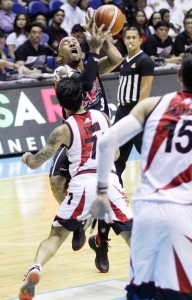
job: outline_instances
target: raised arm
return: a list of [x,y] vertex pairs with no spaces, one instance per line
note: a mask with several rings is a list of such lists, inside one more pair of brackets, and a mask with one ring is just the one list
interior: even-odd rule
[[123,60],[124,59],[121,54],[117,49],[112,42],[110,36],[109,39],[108,37],[104,43],[103,42],[102,50],[105,55],[105,56],[100,59],[99,62],[99,66],[98,70],[99,74],[102,74],[109,73],[115,69]]

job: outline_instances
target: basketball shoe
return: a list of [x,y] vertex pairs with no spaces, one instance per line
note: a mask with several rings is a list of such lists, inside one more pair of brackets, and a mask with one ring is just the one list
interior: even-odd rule
[[35,285],[39,283],[42,273],[42,269],[40,264],[34,264],[29,270],[20,289],[19,298],[21,300],[30,300],[34,298],[35,294]]
[[96,254],[95,263],[96,268],[102,273],[106,273],[109,271],[109,267],[108,252],[109,245],[107,240],[103,240],[97,241],[97,237],[95,236],[93,236],[89,238],[88,242],[91,249],[95,251]]
[[85,231],[84,231],[82,226],[80,227],[73,232],[72,245],[72,249],[75,251],[77,251],[81,249],[84,245],[86,241]]

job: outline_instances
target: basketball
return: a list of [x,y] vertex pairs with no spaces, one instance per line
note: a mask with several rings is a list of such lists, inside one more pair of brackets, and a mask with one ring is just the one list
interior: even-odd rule
[[98,28],[103,24],[105,25],[104,30],[111,30],[112,35],[114,35],[118,33],[123,27],[125,21],[125,17],[121,10],[116,6],[115,5],[107,4],[108,5],[103,5],[101,6],[95,11],[94,16],[94,20],[96,24],[97,29]]
[[59,81],[63,78],[70,77],[70,72],[69,67],[65,65],[66,66],[60,66],[56,68],[53,75],[54,75],[54,79],[55,81]]

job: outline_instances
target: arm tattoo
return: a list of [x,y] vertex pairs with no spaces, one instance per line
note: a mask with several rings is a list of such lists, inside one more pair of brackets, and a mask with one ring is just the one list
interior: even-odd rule
[[35,156],[35,164],[39,166],[52,157],[57,150],[59,148],[63,141],[63,129],[60,128],[62,127],[57,127],[51,134],[48,139],[47,142],[47,143]]

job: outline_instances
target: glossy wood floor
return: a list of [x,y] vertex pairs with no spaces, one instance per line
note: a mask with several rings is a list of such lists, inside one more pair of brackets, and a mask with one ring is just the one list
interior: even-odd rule
[[[48,174],[39,174],[34,176],[26,176],[0,180],[0,199],[1,203],[0,218],[0,299],[8,299],[17,297],[19,289],[25,274],[32,263],[38,246],[41,241],[46,238],[49,233],[51,224],[57,209],[57,202],[53,199],[48,182]],[[44,272],[40,283],[37,288],[37,293],[42,292],[66,288],[88,283],[97,282],[112,279],[128,280],[129,249],[123,240],[111,231],[110,233],[111,243],[110,241],[111,248],[109,249],[110,269],[109,273],[105,274],[99,273],[95,267],[94,262],[94,252],[89,248],[87,243],[80,251],[73,252],[71,248],[71,235],[55,255],[45,266],[43,270]],[[125,183],[125,188],[129,198],[135,189],[138,182],[140,163],[139,161],[132,161],[128,163],[123,179]],[[89,234],[89,230],[86,234],[88,240]],[[102,296],[97,298],[102,300]]]

